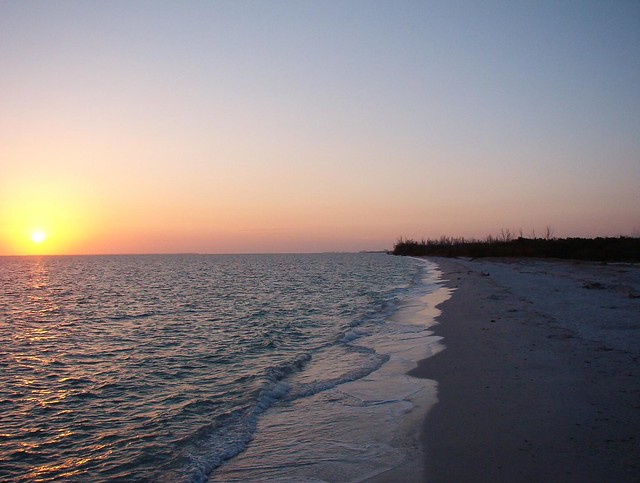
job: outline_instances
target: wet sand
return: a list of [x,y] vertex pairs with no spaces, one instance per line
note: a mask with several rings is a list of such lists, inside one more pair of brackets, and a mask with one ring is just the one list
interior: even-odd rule
[[[422,437],[425,448],[426,480],[436,482],[565,482],[640,481],[640,266],[528,260],[465,260],[430,258],[441,266],[448,286],[456,289],[452,298],[439,307],[442,311],[434,330],[443,340],[446,350],[422,361],[409,375],[437,380],[439,403],[427,414]],[[385,474],[382,481],[400,481],[403,472]]]

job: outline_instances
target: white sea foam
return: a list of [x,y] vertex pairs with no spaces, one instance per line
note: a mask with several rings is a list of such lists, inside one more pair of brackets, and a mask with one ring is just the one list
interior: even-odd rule
[[[435,381],[414,378],[405,374],[418,360],[436,353],[443,348],[429,330],[437,313],[434,306],[450,297],[450,290],[434,283],[439,274],[433,264],[428,264],[422,291],[402,301],[399,310],[383,324],[367,324],[348,331],[340,344],[318,352],[303,370],[285,379],[290,388],[286,404],[276,404],[262,415],[253,439],[245,452],[221,466],[211,476],[210,481],[332,481],[351,482],[362,481],[409,461],[414,461],[419,476],[422,459],[418,438],[419,423],[431,406],[437,401]],[[312,387],[314,382],[327,385],[305,397],[297,391],[306,386]],[[357,367],[370,371],[358,377]]]
[[[274,417],[279,431],[309,417],[331,420],[333,413],[352,416],[393,406],[404,412],[408,403],[391,393],[374,401],[355,386],[347,393],[350,382],[371,378],[395,364],[394,347],[380,348],[390,337],[379,332],[391,326],[383,321],[402,302],[405,293],[415,291],[421,265],[413,260],[376,254],[327,254],[321,255],[60,257],[0,259],[0,285],[10,288],[0,295],[0,337],[8,342],[0,357],[0,424],[5,435],[0,441],[0,481],[15,481],[30,475],[56,481],[65,476],[73,462],[83,461],[74,476],[84,480],[204,481],[219,465],[233,458],[264,435],[262,422]],[[346,416],[343,426],[327,428],[326,441],[362,452],[381,462],[394,453],[386,442],[350,439],[356,433]],[[278,461],[265,458],[260,464],[278,466]],[[302,434],[320,429],[302,425]],[[331,432],[337,435],[346,430],[345,436],[330,440]],[[277,415],[290,411],[284,422]]]
[[356,327],[346,331],[343,338],[342,337],[341,342],[345,343],[350,342],[369,333],[366,329],[360,327]]

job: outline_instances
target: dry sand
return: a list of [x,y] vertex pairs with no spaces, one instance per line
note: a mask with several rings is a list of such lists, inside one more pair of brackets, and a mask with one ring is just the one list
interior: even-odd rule
[[[423,433],[426,455],[427,482],[627,482],[640,480],[640,266],[528,260],[466,260],[430,258],[441,266],[449,286],[456,289],[454,296],[439,307],[443,310],[434,332],[443,337],[446,350],[420,362],[410,375],[437,380],[439,403],[428,413]],[[401,481],[402,473],[388,473],[381,481]]]

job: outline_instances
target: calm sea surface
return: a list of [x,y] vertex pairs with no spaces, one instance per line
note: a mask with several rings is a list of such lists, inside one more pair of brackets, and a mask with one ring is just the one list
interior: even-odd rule
[[424,288],[427,264],[413,259],[376,254],[327,254],[319,255],[260,255],[226,256],[200,255],[51,257],[0,257],[0,481],[117,480],[203,481],[216,474],[216,468],[242,451],[255,436],[258,420],[274,406],[300,400],[370,374],[388,360],[386,355],[358,342],[359,338],[385,326],[387,318],[405,297]]

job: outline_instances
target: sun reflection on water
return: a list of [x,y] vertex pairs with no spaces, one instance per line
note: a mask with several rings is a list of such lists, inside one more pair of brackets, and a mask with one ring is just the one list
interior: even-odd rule
[[[0,481],[127,480],[157,480],[156,475],[190,471],[181,460],[185,437],[199,444],[200,433],[193,435],[193,428],[209,428],[214,423],[226,424],[226,411],[249,407],[267,377],[260,376],[311,344],[324,344],[345,318],[369,316],[372,282],[353,276],[350,263],[335,274],[331,264],[324,283],[331,296],[317,289],[292,301],[291,290],[307,286],[309,273],[326,264],[325,257],[309,258],[309,266],[271,257],[242,259],[192,256],[186,257],[33,257],[0,259],[0,340],[6,341],[0,355]],[[244,270],[252,271],[257,262],[260,272],[275,283],[263,283],[271,288],[283,284],[283,291],[253,299],[265,287],[244,281]],[[385,273],[376,284],[392,288]],[[343,295],[361,290],[361,299]],[[278,308],[271,313],[265,308],[273,303]],[[237,434],[244,439],[242,426]],[[196,448],[201,456],[206,448]],[[262,344],[264,338],[274,343]]]
[[61,463],[36,466],[26,475],[25,475],[27,479],[37,481],[49,481],[50,475],[55,474],[56,479],[60,478],[64,479],[73,477],[81,473],[81,467],[93,460],[90,458],[70,458]]

